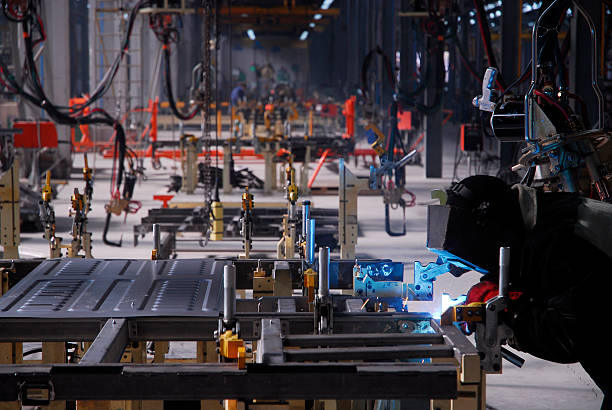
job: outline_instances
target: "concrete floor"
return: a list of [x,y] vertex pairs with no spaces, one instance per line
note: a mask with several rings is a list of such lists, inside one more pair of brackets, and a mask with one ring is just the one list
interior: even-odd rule
[[[505,362],[503,375],[490,375],[487,381],[487,407],[493,409],[599,409],[603,398],[602,394],[579,364],[569,365],[549,363],[521,353],[527,361],[521,370]],[[381,197],[364,196],[359,199],[359,213],[360,235],[357,248],[357,256],[388,258],[406,263],[406,277],[412,277],[413,261],[430,262],[436,257],[425,248],[426,232],[426,205],[435,202],[430,199],[431,190],[448,186],[452,175],[455,144],[452,136],[445,144],[444,179],[425,179],[423,168],[415,166],[409,167],[407,173],[407,185],[417,198],[417,205],[406,210],[408,235],[401,237],[389,237],[384,231],[384,209]],[[165,193],[165,186],[169,181],[169,176],[177,172],[174,163],[168,160],[162,160],[163,169],[156,171],[151,169],[150,162],[146,163],[148,180],[136,186],[134,198],[142,202],[142,208],[136,215],[129,215],[124,223],[123,218],[114,217],[108,237],[115,242],[122,237],[124,245],[120,248],[109,247],[102,244],[102,230],[104,222],[104,206],[109,197],[110,160],[104,160],[98,156],[90,159],[90,165],[95,167],[95,187],[92,210],[90,214],[89,230],[93,232],[93,255],[99,258],[149,258],[152,246],[151,234],[142,239],[136,248],[132,243],[132,226],[140,221],[150,207],[159,207],[160,203],[151,199],[154,194]],[[434,302],[413,303],[410,308],[415,311],[440,312],[440,292],[449,293],[452,298],[465,294],[471,285],[478,281],[479,275],[470,271],[459,279],[448,275],[441,277],[435,282],[436,296]],[[68,186],[63,187],[54,203],[57,220],[58,234],[67,240],[71,222],[68,217],[69,199],[74,187],[84,187],[79,174],[75,173]],[[44,257],[48,255],[48,248],[40,233],[22,233],[21,257]],[[324,167],[315,184],[321,186],[338,186],[338,175]],[[338,207],[337,196],[317,196],[312,198],[316,207]],[[249,167],[259,175],[264,176],[261,161],[238,160],[236,167]],[[267,196],[255,191],[255,207],[258,201],[282,201],[282,193]],[[179,194],[174,198],[178,201],[198,201],[203,197],[200,190],[193,195]],[[357,166],[351,161],[349,168],[356,174],[366,176],[368,171],[362,164]],[[223,196],[222,200],[238,201],[241,193],[235,190],[232,195]],[[82,155],[74,155],[74,166],[77,170],[83,164]],[[178,257],[194,258],[209,255],[190,253]],[[180,345],[172,348],[172,355],[180,355]],[[398,210],[393,216],[397,221],[401,219],[401,214]],[[459,168],[463,176],[467,176],[465,165]]]

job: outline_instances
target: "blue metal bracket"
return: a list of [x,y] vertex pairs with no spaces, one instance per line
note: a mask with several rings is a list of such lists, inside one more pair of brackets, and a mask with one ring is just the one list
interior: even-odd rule
[[419,261],[415,261],[414,266],[414,280],[413,289],[415,297],[415,300],[424,301],[433,301],[433,282],[437,277],[450,271],[453,266],[451,263],[445,262],[440,258],[435,262],[431,262],[426,265],[422,265]]

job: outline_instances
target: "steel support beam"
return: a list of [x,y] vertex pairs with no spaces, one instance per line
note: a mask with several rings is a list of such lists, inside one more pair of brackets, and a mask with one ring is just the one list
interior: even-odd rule
[[188,400],[238,398],[295,400],[330,399],[385,399],[389,400],[410,398],[437,399],[453,399],[457,397],[457,366],[446,364],[397,363],[356,364],[346,363],[316,364],[292,364],[279,365],[250,364],[246,370],[239,370],[235,364],[100,364],[93,366],[68,364],[52,365],[8,365],[0,367],[0,401],[16,401],[21,391],[34,387],[39,395],[42,389],[52,389],[56,400]]
[[363,347],[316,348],[288,349],[284,350],[285,357],[287,361],[297,362],[308,361],[343,360],[362,360],[369,361],[423,358],[428,358],[453,357],[453,349],[451,346],[441,345],[428,346],[418,345],[408,345],[406,346],[385,346]]
[[258,342],[257,353],[257,363],[270,364],[280,364],[284,362],[283,353],[283,343],[281,337],[281,324],[280,319],[261,319],[261,336]]
[[[442,104],[434,113],[426,114],[425,125],[425,178],[441,178],[443,169],[443,149],[442,126]],[[425,104],[429,105],[433,104],[439,91],[436,87],[428,87],[425,93]],[[434,57],[427,57],[432,59],[428,64],[430,64],[431,73],[438,73],[440,67],[438,67],[439,61]],[[438,46],[432,43],[437,40],[429,38],[428,40],[428,50]],[[438,84],[438,87],[443,87],[443,84]]]
[[[502,24],[501,37],[502,60],[500,68],[505,80],[505,84],[509,84],[513,81],[520,69],[518,65],[519,58],[518,57],[521,28],[522,1],[507,1],[502,3],[502,15],[501,20]],[[500,169],[503,172],[510,172],[510,168],[515,164],[515,155],[516,143],[499,143]]]
[[444,343],[443,336],[437,334],[415,333],[400,333],[396,334],[390,333],[383,336],[382,338],[380,334],[344,334],[322,335],[292,335],[283,338],[283,346],[313,347],[318,346],[342,346],[347,347],[351,346],[355,347],[364,346],[383,346],[403,344],[439,344]]
[[98,335],[84,355],[79,363],[81,365],[88,365],[100,363],[116,363],[120,361],[128,341],[128,323],[127,319],[108,319]]

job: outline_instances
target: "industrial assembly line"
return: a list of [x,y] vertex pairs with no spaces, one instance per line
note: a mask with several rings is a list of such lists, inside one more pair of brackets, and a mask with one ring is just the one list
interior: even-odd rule
[[2,0],[0,48],[0,409],[162,409],[185,408],[239,410],[575,409],[608,408],[611,398],[605,339],[591,334],[604,320],[612,257],[612,133],[608,128],[612,85],[612,3],[593,0],[496,1],[422,0],[57,0]]

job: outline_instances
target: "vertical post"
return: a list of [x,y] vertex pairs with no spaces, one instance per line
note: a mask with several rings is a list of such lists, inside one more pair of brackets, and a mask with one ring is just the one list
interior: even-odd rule
[[[9,342],[5,343],[0,343],[0,364],[18,364],[22,363],[22,359],[23,347],[22,343]],[[9,278],[9,274],[8,270],[0,268],[0,296],[8,291]],[[0,402],[0,410],[16,410],[21,409],[21,404],[16,401],[14,402]]]
[[[425,128],[425,174],[426,178],[442,178],[442,157],[443,153],[442,146],[442,111],[441,106],[432,113],[426,115]],[[429,55],[426,63],[430,65],[430,69],[433,74],[435,81],[444,81],[439,78],[439,73],[443,68],[438,66],[442,63],[435,55]],[[437,87],[427,87],[425,94],[425,105],[431,105],[435,103],[437,92],[440,92],[439,88],[444,87],[444,84],[437,84]],[[438,46],[433,43],[439,40],[430,38],[427,41],[429,50],[436,49]]]
[[156,261],[159,257],[160,249],[160,225],[156,223],[154,224],[153,225],[153,244],[152,259]]
[[308,186],[309,174],[309,164],[311,161],[311,146],[307,144],[305,151],[304,161],[302,164],[300,171],[300,195],[307,195],[311,192]]
[[500,247],[499,260],[499,296],[504,297],[508,295],[509,274],[510,266],[510,247]]
[[[197,341],[197,357],[196,359],[198,363],[218,363],[218,354],[216,348],[216,343],[213,341]],[[200,400],[200,406],[201,410],[223,410],[223,406],[222,401],[218,400]]]
[[212,227],[209,238],[215,241],[219,240],[223,240],[224,227],[223,223],[224,219],[223,214],[223,206],[222,202],[214,201],[211,206],[211,214],[210,219],[212,223]]
[[302,203],[302,237],[306,237],[309,224],[308,221],[310,218],[310,210],[311,202],[308,200],[304,200]]
[[330,253],[330,247],[321,247],[319,251],[319,278],[318,295],[320,299],[326,299],[329,295],[329,275]]
[[20,192],[19,185],[19,161],[16,157],[12,166],[0,178],[0,244],[3,248],[3,257],[6,259],[19,259],[20,229],[20,217],[19,196]]
[[[68,11],[70,6],[69,0],[59,0],[51,4],[43,1],[42,16],[48,37],[53,40],[46,42],[42,57],[44,61],[44,81],[47,94],[53,101],[68,102],[70,95],[70,80],[71,76],[70,63],[70,38],[69,34],[70,24]],[[70,138],[70,128],[65,125],[56,125],[59,142],[58,151],[64,165],[72,164]],[[70,167],[60,166],[64,170]]]
[[234,265],[225,265],[224,268],[224,315],[224,323],[230,325],[235,321],[236,303],[236,269]]
[[[270,143],[265,143],[263,153],[264,159],[265,173],[264,190],[264,194],[269,194],[276,189],[276,174],[275,169],[276,165],[273,161],[273,152],[270,146]],[[257,138],[254,133],[252,138]]]
[[[501,48],[502,56],[500,69],[507,83],[511,82],[515,77],[516,73],[522,71],[518,64],[519,56],[519,44],[521,41],[521,31],[522,1],[514,2],[507,2],[502,2],[502,14],[501,21],[502,25],[501,36]],[[505,143],[499,143],[500,170],[510,172],[510,168],[515,164],[514,152],[515,152],[516,143],[503,142]]]
[[223,175],[222,173],[223,193],[226,194],[231,194],[232,192],[231,176],[232,166],[231,168],[232,157],[230,143],[229,141],[223,145]]
[[315,219],[309,219],[308,223],[309,222],[307,230],[307,251],[306,251],[308,263],[312,265],[314,263],[315,245],[315,229],[316,223]]
[[358,196],[360,189],[368,189],[368,180],[357,178],[346,166],[343,159],[340,159],[339,168],[339,206],[338,235],[341,253],[341,259],[354,259],[358,233]]
[[[42,362],[46,364],[61,364],[66,362],[66,348],[64,342],[42,342]],[[51,410],[55,410],[66,409],[66,401],[52,401],[48,407]]]

